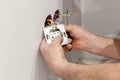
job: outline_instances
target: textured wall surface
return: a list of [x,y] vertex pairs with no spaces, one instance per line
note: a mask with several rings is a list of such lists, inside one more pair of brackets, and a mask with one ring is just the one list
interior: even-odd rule
[[41,41],[42,37],[42,29],[44,26],[44,21],[47,15],[51,13],[52,14],[53,14],[55,10],[59,8],[59,0],[26,0],[0,0],[0,80],[57,80],[53,73],[52,75],[39,53],[39,45]]

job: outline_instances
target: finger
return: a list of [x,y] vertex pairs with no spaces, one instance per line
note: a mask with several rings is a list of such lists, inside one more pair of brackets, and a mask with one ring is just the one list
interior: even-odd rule
[[66,47],[63,47],[65,55],[67,52],[68,54]]
[[72,43],[72,39],[70,38],[68,38],[68,44]]
[[71,44],[67,44],[64,48],[64,49],[66,53],[70,51],[72,49],[72,45]]
[[72,49],[72,45],[70,44],[68,44],[65,46],[68,51],[70,51]]
[[56,43],[54,44],[58,43],[56,44],[61,44],[63,40],[63,38],[58,36],[54,38],[52,42],[53,44]]
[[72,30],[72,25],[65,25],[64,23],[64,27],[67,32],[71,33],[73,29]]
[[68,52],[68,51],[67,47],[64,46],[63,48],[66,55]]

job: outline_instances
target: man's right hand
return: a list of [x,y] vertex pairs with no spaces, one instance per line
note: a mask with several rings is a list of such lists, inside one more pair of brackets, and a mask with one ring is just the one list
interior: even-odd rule
[[87,50],[87,51],[91,48],[93,48],[95,44],[94,45],[94,40],[95,40],[97,36],[80,27],[76,25],[65,25],[65,28],[68,33],[69,33],[72,38],[72,49],[77,50]]

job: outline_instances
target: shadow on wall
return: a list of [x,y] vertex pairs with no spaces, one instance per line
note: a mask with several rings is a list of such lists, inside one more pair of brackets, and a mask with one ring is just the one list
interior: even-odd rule
[[119,27],[120,25],[119,23],[120,19],[120,0],[85,0],[83,4],[84,4],[84,13],[82,14],[83,20],[83,24],[87,29],[96,34],[100,35],[104,35],[112,33],[116,33],[117,30],[120,29]]
[[[39,51],[36,63],[35,74],[35,79],[33,80],[57,80],[59,78],[53,73],[52,72],[47,65],[42,56],[40,52]],[[44,79],[41,78],[44,77]],[[42,64],[42,68],[41,66]]]
[[75,6],[74,0],[63,0],[63,11],[65,11],[67,9],[73,12],[74,13],[69,19],[69,23],[72,24],[81,25],[81,12],[79,8],[78,8],[76,4]]
[[55,73],[54,75],[48,67],[41,54],[39,50],[38,53],[35,58],[36,60],[34,62],[31,74],[30,79],[31,80],[58,80],[58,78],[59,77],[55,76]]
[[120,37],[120,29],[119,32],[117,33]]

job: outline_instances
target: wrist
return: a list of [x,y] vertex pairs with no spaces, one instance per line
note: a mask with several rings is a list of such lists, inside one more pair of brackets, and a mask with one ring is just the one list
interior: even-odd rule
[[60,77],[64,78],[65,76],[66,70],[68,66],[69,62],[66,60],[62,61],[54,61],[54,63],[53,64],[49,66],[54,73]]

